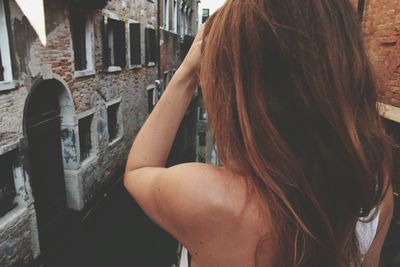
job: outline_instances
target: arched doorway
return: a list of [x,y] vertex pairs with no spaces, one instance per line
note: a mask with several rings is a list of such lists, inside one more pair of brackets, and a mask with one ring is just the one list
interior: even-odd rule
[[40,245],[42,254],[51,253],[52,249],[58,246],[61,239],[60,236],[69,223],[70,219],[68,208],[67,208],[63,160],[61,142],[61,115],[60,98],[64,91],[66,90],[62,83],[54,79],[41,81],[33,88],[26,105],[25,112],[25,131],[28,141],[28,153],[30,165],[30,171],[31,185],[33,193],[38,224]]

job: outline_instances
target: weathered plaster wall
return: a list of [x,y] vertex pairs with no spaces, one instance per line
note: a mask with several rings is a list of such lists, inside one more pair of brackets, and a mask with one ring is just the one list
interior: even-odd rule
[[39,252],[38,241],[38,235],[36,225],[36,218],[33,204],[27,208],[23,207],[19,207],[6,214],[5,217],[0,219],[0,266],[26,266],[31,261],[38,256]]

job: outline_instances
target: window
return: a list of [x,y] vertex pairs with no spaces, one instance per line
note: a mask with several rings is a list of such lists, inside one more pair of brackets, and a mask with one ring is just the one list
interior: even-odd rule
[[156,32],[155,30],[150,28],[146,28],[145,34],[146,42],[146,62],[148,66],[150,63],[154,63],[158,62],[157,59],[157,49]]
[[155,105],[155,88],[153,87],[150,88],[149,87],[147,91],[148,95],[148,113],[150,114],[152,111]]
[[205,23],[209,16],[210,10],[208,9],[203,9],[202,12],[202,23]]
[[14,168],[13,163],[15,160],[15,152],[9,152],[5,154],[0,156],[0,213],[0,217],[4,215],[14,207],[14,200],[16,195],[14,179]]
[[119,108],[120,104],[118,103],[111,105],[107,108],[108,122],[109,142],[111,142],[118,138],[119,133],[118,116]]
[[141,65],[141,36],[140,23],[130,23],[129,26],[130,49],[130,65],[133,66]]
[[193,10],[190,8],[187,9],[186,18],[187,21],[186,26],[186,30],[187,30],[186,34],[191,34],[192,28],[192,14]]
[[158,101],[161,97],[163,93],[163,90],[162,85],[161,87],[160,85],[156,87],[155,92],[154,103],[157,103]]
[[184,29],[185,31],[185,15],[183,6],[180,10],[180,31],[179,31],[181,35],[185,34]]
[[163,16],[164,24],[164,28],[165,30],[169,30],[169,0],[164,0],[164,7],[163,5],[164,9]]
[[4,6],[4,1],[0,0],[0,37],[1,35],[0,42],[0,82],[8,81],[12,81],[13,77],[12,76],[12,68],[10,50],[8,34],[7,23],[5,11]]
[[87,68],[86,47],[86,32],[85,27],[82,27],[82,25],[85,25],[85,17],[81,15],[76,15],[71,18],[71,25],[73,45],[75,64],[75,69],[78,70],[83,70]]
[[93,61],[93,26],[91,17],[89,15],[81,13],[82,12],[71,11],[71,15],[70,20],[72,37],[74,54],[75,64],[75,71],[94,70]]
[[206,146],[206,132],[201,132],[199,133],[198,134],[199,146]]
[[112,19],[105,16],[103,20],[103,58],[105,69],[110,71],[114,69],[109,67],[118,67],[122,69],[126,66],[126,45],[125,26],[125,22],[117,20]]
[[197,146],[196,150],[197,158],[197,162],[207,163],[206,162],[206,153],[207,137],[207,133],[205,132],[198,132],[197,135]]
[[190,22],[189,17],[190,11],[191,13],[189,6],[185,5],[184,6],[181,10],[181,34],[186,35],[189,33]]
[[199,107],[198,118],[198,120],[202,121],[206,121],[207,119],[207,113],[205,108],[203,107]]
[[164,81],[163,79],[164,87],[164,91],[165,91],[168,85],[169,81],[169,74],[170,73],[166,72],[164,74]]
[[173,30],[176,34],[178,30],[178,5],[177,0],[174,0],[174,9],[173,26]]
[[93,115],[91,115],[86,117],[79,120],[79,131],[80,151],[80,156],[81,162],[88,158],[90,154],[92,149],[91,132],[91,127],[93,119]]

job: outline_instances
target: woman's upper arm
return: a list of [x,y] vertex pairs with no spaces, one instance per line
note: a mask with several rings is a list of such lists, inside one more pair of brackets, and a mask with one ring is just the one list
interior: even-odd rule
[[124,179],[124,185],[127,190],[146,213],[150,217],[156,222],[159,223],[161,215],[156,199],[156,189],[159,178],[164,176],[167,170],[166,168],[150,167],[145,167],[132,171],[126,172]]
[[146,167],[125,173],[124,183],[125,187],[149,217],[167,231],[180,241],[184,241],[187,237],[186,233],[195,231],[197,225],[201,224],[202,219],[205,218],[204,213],[208,212],[210,206],[210,202],[207,198],[207,186],[204,185],[208,179],[203,176],[210,176],[207,165],[203,164],[190,163],[188,164],[183,164],[168,168]]

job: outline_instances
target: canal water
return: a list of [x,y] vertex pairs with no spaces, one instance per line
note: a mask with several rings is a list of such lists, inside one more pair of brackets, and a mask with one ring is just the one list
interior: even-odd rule
[[71,220],[61,236],[59,244],[49,251],[36,262],[33,266],[52,267],[170,267],[177,263],[177,254],[178,242],[156,225],[145,215],[123,187],[121,180],[113,188],[95,207],[82,223],[79,219]]
[[[171,267],[177,264],[177,254],[178,242],[149,219],[125,190],[121,180],[111,189],[84,219],[78,216],[68,222],[60,235],[60,241],[51,250],[46,252],[31,267]],[[382,255],[384,267],[400,267],[400,224],[393,223],[384,247]]]

